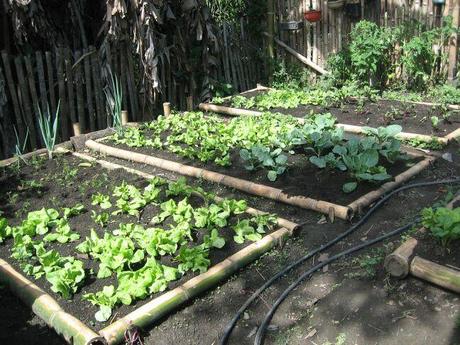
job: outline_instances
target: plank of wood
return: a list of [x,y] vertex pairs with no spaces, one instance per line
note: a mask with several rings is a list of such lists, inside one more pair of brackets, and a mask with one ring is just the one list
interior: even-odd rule
[[39,104],[36,87],[36,83],[34,73],[34,69],[33,69],[31,60],[29,56],[24,56],[24,60],[27,74],[27,80],[28,82],[31,99],[33,109],[38,109],[36,108],[40,105]]
[[[139,93],[136,86],[134,72],[134,65],[132,59],[131,51],[127,48],[126,52],[127,56],[128,68],[128,85],[130,92],[130,99],[132,103],[131,115],[135,122],[142,118],[139,113],[139,104],[138,95]],[[170,82],[170,69],[168,64],[167,72],[168,78],[168,82]]]

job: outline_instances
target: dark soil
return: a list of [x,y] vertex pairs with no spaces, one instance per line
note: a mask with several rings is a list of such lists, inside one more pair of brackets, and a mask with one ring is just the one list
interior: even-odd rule
[[[98,271],[98,261],[79,255],[74,248],[89,235],[93,227],[101,238],[104,233],[117,229],[120,223],[138,223],[147,228],[151,219],[162,211],[159,206],[151,205],[145,207],[139,219],[133,216],[125,215],[110,216],[109,224],[104,228],[94,222],[91,216],[91,210],[98,212],[104,211],[110,213],[117,208],[113,207],[107,210],[101,210],[98,206],[91,206],[91,196],[98,192],[107,195],[111,195],[113,188],[124,181],[139,187],[145,187],[148,183],[144,179],[120,170],[116,170],[109,172],[97,165],[90,167],[78,167],[81,161],[71,156],[62,156],[52,161],[43,161],[40,165],[23,167],[19,174],[7,174],[2,177],[0,188],[0,210],[8,220],[10,225],[19,225],[26,216],[28,212],[41,209],[42,207],[60,209],[64,207],[71,207],[77,204],[83,204],[87,211],[80,215],[68,220],[72,230],[80,234],[80,239],[75,242],[66,244],[52,243],[45,244],[47,249],[55,249],[63,256],[76,256],[83,261],[87,276],[85,284],[74,296],[72,300],[65,300],[49,289],[49,285],[45,278],[40,278],[35,283],[52,295],[65,310],[78,318],[86,324],[95,325],[94,314],[98,308],[81,299],[84,294],[101,291],[104,286],[116,285],[115,275],[109,278],[99,279],[89,274],[89,270]],[[219,232],[226,240],[226,246],[221,250],[216,249],[210,251],[211,266],[218,263],[248,244],[239,245],[233,241],[234,232],[229,228],[224,228]],[[22,272],[19,263],[10,257],[13,240],[7,240],[4,244],[0,244],[0,258],[7,260],[17,271]],[[121,317],[162,294],[158,293],[145,300],[137,302],[130,306],[121,306],[114,309],[114,317]],[[175,288],[198,274],[189,272],[180,279],[170,283],[169,288]],[[189,201],[193,207],[203,206],[203,202],[196,197],[191,197]],[[177,266],[168,255],[161,258],[162,264]],[[200,244],[203,239],[203,233],[195,233],[195,241]],[[31,187],[27,186],[32,181],[40,183],[40,187]],[[95,328],[103,328],[104,324],[97,323]],[[230,224],[236,224],[236,218],[232,217]],[[175,197],[176,203],[183,198]],[[238,219],[243,219],[248,216],[242,215]],[[164,225],[168,226],[168,219]],[[111,198],[114,206],[115,201]]]
[[[284,114],[288,114],[297,117],[304,117],[312,113],[322,113],[329,112],[337,118],[339,123],[354,125],[376,127],[383,126],[387,126],[391,124],[398,124],[402,126],[404,132],[408,132],[422,134],[438,136],[444,136],[458,128],[460,125],[460,117],[454,111],[450,117],[443,121],[444,111],[438,107],[433,107],[397,101],[381,100],[375,102],[367,102],[361,106],[355,102],[351,103],[342,103],[341,105],[328,107],[314,106],[300,106],[294,109],[273,108],[268,111],[273,112],[278,112]],[[433,128],[430,118],[435,115],[441,120],[437,128]],[[249,98],[265,91],[256,91],[243,94],[242,96]],[[224,106],[231,106],[230,102],[226,102]]]
[[[404,280],[395,280],[388,277],[383,270],[383,257],[400,245],[401,237],[394,237],[384,244],[377,245],[351,257],[340,260],[301,284],[280,307],[272,320],[265,344],[313,345],[338,344],[336,338],[344,339],[343,344],[366,345],[370,344],[387,345],[409,344],[426,345],[460,345],[460,301],[457,295],[410,277]],[[196,344],[217,344],[225,326],[244,301],[265,281],[283,267],[346,230],[349,224],[338,220],[334,224],[317,222],[323,217],[316,213],[243,194],[238,191],[199,181],[202,186],[222,196],[245,197],[251,206],[277,213],[294,221],[307,223],[296,237],[289,240],[284,245],[271,251],[218,286],[143,331],[145,345]],[[423,208],[444,200],[446,193],[457,191],[453,186],[439,186],[406,190],[393,197],[358,230],[336,246],[326,251],[328,256],[394,229],[412,219]],[[3,288],[0,292],[0,343],[37,344],[58,344],[59,340],[52,331],[37,325],[39,321]],[[270,306],[277,297],[298,275],[320,259],[317,255],[313,260],[294,271],[267,290],[247,311],[239,322],[230,340],[230,344],[248,345],[253,343],[255,331]],[[453,164],[441,159],[414,178],[412,182],[456,177],[460,175],[460,147],[455,145],[448,148],[454,159]],[[423,254],[426,258],[455,264],[458,256],[458,243],[453,243],[450,251],[443,252],[440,257],[430,252]],[[110,159],[112,161],[165,177],[178,178],[175,174],[152,167]]]
[[[267,170],[263,169],[255,171],[250,171],[244,168],[244,161],[240,158],[238,149],[234,149],[231,154],[231,159],[232,165],[229,167],[223,167],[210,162],[206,164],[197,160],[184,158],[169,151],[143,147],[141,148],[132,148],[125,145],[118,145],[108,140],[104,144],[122,148],[122,149],[129,150],[170,160],[197,167],[206,169],[245,180],[281,189],[287,194],[294,196],[304,196],[319,200],[327,201],[341,205],[346,205],[378,187],[378,185],[366,182],[359,183],[357,189],[351,193],[343,193],[342,188],[343,184],[353,181],[347,174],[336,169],[319,169],[308,161],[308,157],[303,154],[288,155],[288,169],[285,173],[278,177],[276,181],[272,182],[267,178]],[[406,170],[418,160],[410,160],[408,161],[400,161],[393,164],[383,163],[390,175],[395,176]],[[149,131],[144,132],[147,138],[150,134]]]

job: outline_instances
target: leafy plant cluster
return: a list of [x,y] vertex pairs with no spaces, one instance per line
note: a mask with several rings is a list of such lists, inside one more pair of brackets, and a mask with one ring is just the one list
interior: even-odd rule
[[391,86],[404,87],[411,90],[424,91],[434,85],[444,81],[446,77],[446,70],[442,66],[446,65],[447,54],[442,50],[433,49],[434,46],[445,46],[450,35],[458,29],[453,27],[451,16],[444,19],[442,27],[427,30],[419,23],[411,21],[396,27],[381,27],[374,23],[364,20],[358,22],[351,32],[349,46],[338,53],[331,56],[328,61],[328,67],[331,72],[330,79],[335,86],[341,86],[350,81],[355,81],[382,90]]
[[[97,279],[116,278],[116,284],[104,286],[102,290],[85,294],[84,299],[99,307],[95,317],[100,322],[108,320],[115,306],[121,304],[129,305],[135,301],[165,290],[170,282],[178,279],[188,272],[205,272],[211,264],[209,253],[214,248],[223,248],[226,244],[224,233],[233,237],[235,243],[260,240],[267,229],[271,229],[278,219],[270,214],[251,217],[243,215],[247,208],[245,200],[224,199],[214,203],[212,195],[199,188],[188,186],[184,177],[174,182],[168,182],[160,178],[154,178],[143,188],[124,182],[117,185],[108,194],[94,193],[91,197],[91,212],[95,225],[88,236],[74,248],[80,257],[92,260],[98,264],[97,269],[89,270],[83,261],[70,256],[63,256],[55,249],[46,248],[50,242],[73,245],[81,236],[70,229],[69,220],[87,211],[81,204],[61,211],[51,208],[30,212],[19,226],[10,226],[5,218],[0,218],[0,244],[10,238],[12,242],[11,257],[18,261],[25,272],[37,279],[44,277],[51,285],[51,289],[65,298],[71,298],[84,283],[87,276],[94,274]],[[149,205],[159,210],[149,224],[139,223],[139,217]],[[114,226],[113,216],[120,215],[137,218],[135,222],[120,223]],[[170,263],[166,266],[163,259],[166,255]]]
[[[136,131],[136,137],[142,137],[144,142],[152,138],[163,138],[161,147],[187,158],[197,159],[203,162],[213,162],[219,165],[228,166],[232,164],[231,155],[233,149],[239,149],[239,154],[245,168],[251,171],[263,169],[267,171],[267,179],[274,181],[288,169],[289,154],[302,153],[306,154],[310,162],[320,168],[334,168],[348,172],[354,181],[344,187],[344,191],[350,192],[357,188],[358,182],[363,181],[378,183],[391,178],[383,164],[387,162],[391,164],[404,157],[400,149],[401,143],[396,137],[402,129],[397,125],[368,130],[368,138],[344,140],[342,129],[336,127],[336,118],[329,114],[311,114],[303,120],[303,124],[291,116],[268,113],[255,117],[239,117],[227,122],[212,116],[206,117],[200,113],[175,114],[167,118],[162,117],[140,129],[128,129]],[[130,145],[138,145],[130,141],[133,136],[120,137],[116,135],[113,141]]]
[[440,207],[435,209],[431,208],[425,208],[422,212],[422,223],[425,228],[429,229],[432,235],[440,241],[443,246],[448,246],[453,241],[460,239],[460,208],[451,209],[443,207]]
[[[59,254],[56,250],[45,250],[45,244],[51,242],[67,243],[77,241],[81,236],[77,233],[72,231],[68,222],[70,218],[78,215],[86,211],[82,205],[77,205],[71,208],[64,208],[62,218],[57,210],[53,209],[42,209],[37,211],[29,212],[26,219],[18,226],[9,226],[6,218],[0,218],[0,243],[4,242],[7,238],[13,238],[13,244],[11,252],[11,257],[19,261],[21,268],[28,274],[33,276],[37,279],[43,276],[51,285],[51,290],[62,295],[62,297],[68,299],[73,295],[84,280],[86,275],[83,266],[83,262],[70,256],[64,257]],[[36,239],[39,235],[42,239]]]
[[[147,124],[145,128],[127,128],[123,136],[115,135],[112,139],[119,144],[125,144],[132,147],[151,147],[159,149],[164,148],[185,158],[196,159],[203,162],[212,162],[221,166],[231,166],[231,148],[244,148],[249,149],[254,145],[259,144],[270,147],[274,138],[290,131],[297,123],[295,119],[279,115],[268,113],[256,118],[250,117],[241,117],[235,118],[228,122],[223,121],[217,117],[211,116],[205,116],[201,113],[189,112],[182,114],[174,114],[166,118],[161,116],[155,121]],[[147,135],[146,130],[151,131]]]

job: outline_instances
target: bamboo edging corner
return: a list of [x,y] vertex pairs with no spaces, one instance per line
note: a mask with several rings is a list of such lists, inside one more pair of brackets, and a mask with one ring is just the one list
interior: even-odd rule
[[327,215],[331,215],[346,220],[351,219],[353,215],[353,210],[349,207],[336,204],[303,196],[292,196],[285,193],[280,189],[258,184],[245,180],[204,169],[191,166],[168,160],[135,152],[125,150],[102,144],[92,140],[88,140],[85,144],[88,148],[101,153],[126,160],[149,165],[162,169],[171,171],[182,175],[189,176],[228,186],[250,194],[271,199],[277,201],[307,209],[313,210]]
[[69,344],[78,345],[102,345],[107,344],[105,339],[89,328],[79,320],[64,311],[52,297],[17,271],[9,264],[0,258],[0,282],[8,286],[15,295],[38,316],[51,328],[64,338]]
[[125,330],[132,325],[142,328],[148,326],[177,308],[192,298],[215,286],[222,281],[243,267],[252,262],[279,243],[282,243],[291,233],[287,228],[281,228],[276,231],[251,244],[219,263],[210,268],[207,272],[201,274],[178,287],[156,298],[127,315],[99,331],[99,334],[104,337],[109,345],[117,344],[123,340]]

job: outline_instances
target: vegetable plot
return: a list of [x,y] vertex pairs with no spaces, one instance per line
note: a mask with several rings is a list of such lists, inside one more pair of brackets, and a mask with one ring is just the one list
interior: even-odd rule
[[131,147],[148,147],[167,150],[185,158],[192,159],[227,167],[238,162],[232,153],[237,152],[245,168],[250,171],[265,170],[268,181],[275,181],[290,169],[290,156],[304,157],[305,164],[311,163],[319,169],[336,170],[346,173],[349,180],[341,187],[345,193],[353,192],[362,181],[378,184],[392,179],[386,168],[397,162],[407,160],[406,155],[401,152],[401,143],[395,136],[401,132],[401,126],[395,125],[367,130],[367,137],[363,138],[346,140],[342,129],[335,126],[336,120],[330,113],[306,116],[302,125],[297,119],[290,116],[269,113],[256,117],[237,117],[227,122],[214,116],[205,117],[202,113],[174,114],[166,118],[162,117],[140,128],[127,128],[123,135],[115,134],[111,139],[118,144],[124,144]]
[[[79,204],[64,208],[44,208],[31,212],[17,225],[10,224],[6,218],[0,217],[0,243],[10,249],[11,257],[25,273],[37,279],[45,278],[51,290],[68,300],[84,287],[87,292],[81,297],[99,309],[95,315],[97,321],[103,322],[109,319],[114,308],[120,305],[128,305],[167,289],[170,283],[189,273],[204,273],[212,263],[211,251],[228,248],[228,242],[233,241],[237,244],[262,239],[262,234],[276,225],[276,217],[271,215],[249,217],[245,212],[247,206],[245,200],[224,199],[219,202],[213,202],[213,196],[202,189],[188,186],[184,178],[172,183],[159,178],[154,178],[146,185],[141,187],[125,182],[107,190],[107,194],[99,192],[91,194],[86,206]],[[88,217],[95,223],[86,238],[80,238],[80,234],[74,230],[72,224],[78,224],[79,217]],[[101,281],[99,291],[87,289],[94,281]],[[62,249],[70,247],[73,255],[64,256],[60,253]],[[156,215],[146,221],[142,216],[150,207],[149,214]],[[106,279],[113,283],[105,284]]]

